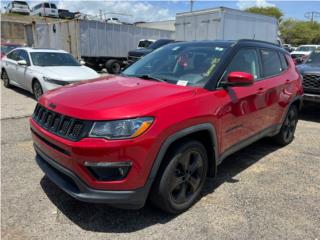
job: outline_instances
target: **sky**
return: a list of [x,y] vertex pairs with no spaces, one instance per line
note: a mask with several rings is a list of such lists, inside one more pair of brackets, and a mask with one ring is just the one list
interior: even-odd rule
[[[175,14],[181,12],[186,12],[190,10],[190,1],[177,0],[157,1],[136,1],[132,0],[126,1],[116,1],[106,0],[102,1],[90,0],[85,1],[75,0],[54,0],[53,2],[57,3],[59,8],[69,9],[71,11],[80,11],[80,12],[92,15],[98,15],[100,10],[105,11],[108,17],[118,17],[120,20],[129,22],[167,20],[175,18]],[[284,0],[280,1],[262,0],[226,0],[222,1],[198,0],[194,0],[194,10],[199,10],[201,9],[218,7],[222,6],[241,10],[253,6],[276,6],[282,10],[285,18],[293,18],[301,20],[306,20],[305,16],[305,12],[316,11],[320,12],[320,0],[309,1],[297,0]],[[28,1],[29,5],[32,6],[39,2],[33,1]],[[319,15],[318,21],[320,21],[320,17]],[[1,3],[4,5],[5,1]]]

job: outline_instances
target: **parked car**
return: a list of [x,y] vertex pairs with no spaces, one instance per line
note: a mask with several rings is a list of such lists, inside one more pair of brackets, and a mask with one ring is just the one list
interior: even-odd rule
[[14,49],[18,47],[22,47],[23,46],[19,44],[11,43],[1,42],[1,59],[8,53]]
[[311,53],[303,64],[297,66],[298,69],[301,73],[303,77],[304,99],[304,101],[309,101],[316,102],[320,103],[320,49]]
[[106,22],[116,24],[122,24],[118,18],[112,17],[111,18],[107,18],[106,21]]
[[37,16],[48,17],[53,17],[58,18],[59,16],[58,10],[56,4],[54,3],[47,2],[43,2],[34,6],[32,10],[31,15]]
[[32,135],[36,152],[36,161],[45,174],[60,188],[78,200],[105,203],[115,206],[127,208],[141,208],[148,197],[156,206],[170,213],[179,213],[186,210],[196,202],[202,190],[207,175],[216,176],[217,166],[229,155],[263,137],[273,137],[274,142],[283,146],[289,144],[294,138],[303,91],[300,76],[289,54],[277,45],[251,40],[233,41],[181,42],[167,45],[149,54],[128,68],[119,76],[109,76],[102,80],[66,86],[50,92],[41,97],[30,121]]
[[129,51],[128,56],[128,64],[131,64],[135,62],[141,58],[149,53],[150,53],[156,49],[157,49],[167,44],[174,42],[174,40],[170,39],[159,39],[150,45],[146,48],[139,48],[132,51]]
[[30,9],[28,3],[25,1],[11,1],[13,2],[9,2],[7,6],[5,8],[5,12],[8,13],[16,13],[24,15],[29,15],[30,13]]
[[59,18],[66,19],[74,19],[75,17],[75,13],[68,11],[70,10],[62,9],[58,9],[58,12]]
[[298,64],[302,63],[308,56],[310,53],[318,48],[320,48],[320,45],[302,45],[297,48],[297,49],[292,52],[291,53],[292,58],[295,59]]
[[60,50],[44,49],[22,48],[16,48],[3,58],[2,61],[1,77],[4,82],[4,87],[9,87],[13,85],[26,90],[34,94],[35,99],[38,99],[45,92],[65,85],[83,80],[98,78],[100,75],[93,70],[85,66],[83,66],[67,52]]

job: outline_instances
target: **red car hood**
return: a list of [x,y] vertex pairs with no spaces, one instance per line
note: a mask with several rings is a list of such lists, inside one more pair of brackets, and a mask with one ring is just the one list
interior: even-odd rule
[[[68,85],[49,92],[40,99],[40,103],[49,109],[65,115],[80,119],[97,120],[103,120],[120,119],[143,116],[150,116],[155,111],[169,104],[173,104],[185,99],[194,96],[197,88],[180,86],[171,84],[149,80],[144,80],[137,78],[131,78],[118,76],[114,76],[88,82],[84,82]],[[55,105],[54,110],[51,106]]]

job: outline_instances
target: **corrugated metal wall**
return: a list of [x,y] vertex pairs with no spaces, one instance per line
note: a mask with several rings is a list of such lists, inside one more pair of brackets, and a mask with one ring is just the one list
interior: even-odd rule
[[75,20],[52,24],[35,24],[35,46],[43,48],[54,48],[66,50],[76,57],[84,56],[89,57],[126,57],[129,51],[136,48],[140,39],[154,39],[167,38],[172,39],[174,32],[170,31],[151,29],[138,27],[131,25],[125,25],[105,23],[96,21]]

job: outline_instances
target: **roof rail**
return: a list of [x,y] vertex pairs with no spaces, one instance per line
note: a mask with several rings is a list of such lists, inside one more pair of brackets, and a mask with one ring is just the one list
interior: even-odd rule
[[280,45],[270,42],[260,40],[250,39],[241,39],[237,41],[237,43],[242,42],[256,42],[260,43],[269,44],[274,46],[281,47]]

